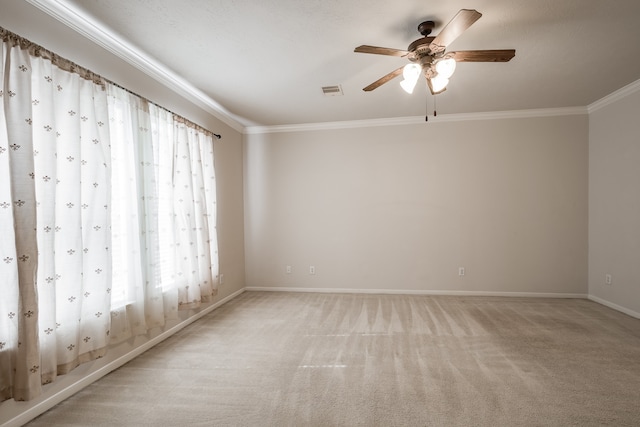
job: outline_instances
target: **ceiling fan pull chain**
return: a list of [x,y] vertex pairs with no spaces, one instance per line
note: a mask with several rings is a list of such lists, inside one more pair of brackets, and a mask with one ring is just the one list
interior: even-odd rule
[[425,121],[428,122],[428,96],[429,95],[425,96],[425,104],[426,110]]
[[438,116],[437,115],[437,97],[438,96],[434,95],[434,117]]

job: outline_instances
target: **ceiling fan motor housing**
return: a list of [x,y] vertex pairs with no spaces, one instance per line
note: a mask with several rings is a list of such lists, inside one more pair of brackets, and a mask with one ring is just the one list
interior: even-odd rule
[[408,59],[412,62],[418,63],[422,67],[423,71],[427,77],[433,63],[437,56],[433,56],[430,46],[435,37],[423,37],[411,43],[407,49],[409,52]]
[[421,35],[425,36],[425,37],[429,35],[435,26],[435,25],[434,21],[425,21],[421,23],[420,23],[418,27],[418,30]]

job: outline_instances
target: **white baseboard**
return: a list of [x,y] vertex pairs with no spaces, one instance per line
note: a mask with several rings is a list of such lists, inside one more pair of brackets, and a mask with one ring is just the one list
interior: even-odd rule
[[635,318],[640,319],[640,313],[630,309],[621,306],[603,299],[592,295],[588,295],[588,299],[595,302],[621,312]]
[[516,297],[541,298],[587,299],[606,306],[610,308],[636,318],[640,319],[640,313],[589,294],[521,292],[503,292],[481,291],[460,291],[438,290],[423,290],[357,289],[329,288],[310,288],[288,287],[245,287],[246,291],[285,292],[314,293],[341,293],[364,294],[414,295],[453,296],[474,296],[497,297]]
[[355,289],[333,288],[309,288],[287,287],[246,287],[247,291],[291,292],[312,293],[341,293],[364,294],[428,295],[455,296],[478,296],[501,297],[524,297],[547,298],[567,298],[586,299],[588,294],[558,293],[518,292],[467,291],[439,290],[409,290],[387,289]]
[[[4,427],[19,427],[55,406],[56,405],[109,373],[122,366],[133,359],[187,326],[229,301],[243,293],[246,290],[243,288],[207,307],[127,353],[111,361],[97,369],[83,376],[76,381],[61,389],[52,393],[40,402],[26,409],[0,426]],[[18,405],[27,404],[30,402],[14,402]],[[54,381],[51,386],[56,386]]]

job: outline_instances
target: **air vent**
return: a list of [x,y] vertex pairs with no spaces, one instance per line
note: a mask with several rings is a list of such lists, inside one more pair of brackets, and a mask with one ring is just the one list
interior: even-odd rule
[[336,85],[334,86],[328,86],[322,87],[323,94],[326,96],[342,96],[343,94],[342,89],[340,85]]

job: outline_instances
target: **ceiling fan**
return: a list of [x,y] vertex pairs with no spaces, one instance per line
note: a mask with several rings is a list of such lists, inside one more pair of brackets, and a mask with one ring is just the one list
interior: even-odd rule
[[421,74],[425,76],[430,92],[434,95],[444,91],[455,69],[457,62],[507,62],[515,56],[515,49],[489,50],[474,50],[446,52],[446,47],[482,16],[477,10],[461,9],[436,37],[429,36],[435,25],[434,21],[425,21],[418,26],[418,30],[423,37],[412,42],[406,50],[365,45],[355,48],[354,52],[404,57],[408,58],[410,63],[391,72],[372,83],[362,90],[371,91],[386,83],[402,73],[405,79],[400,83],[405,91],[411,94]]

